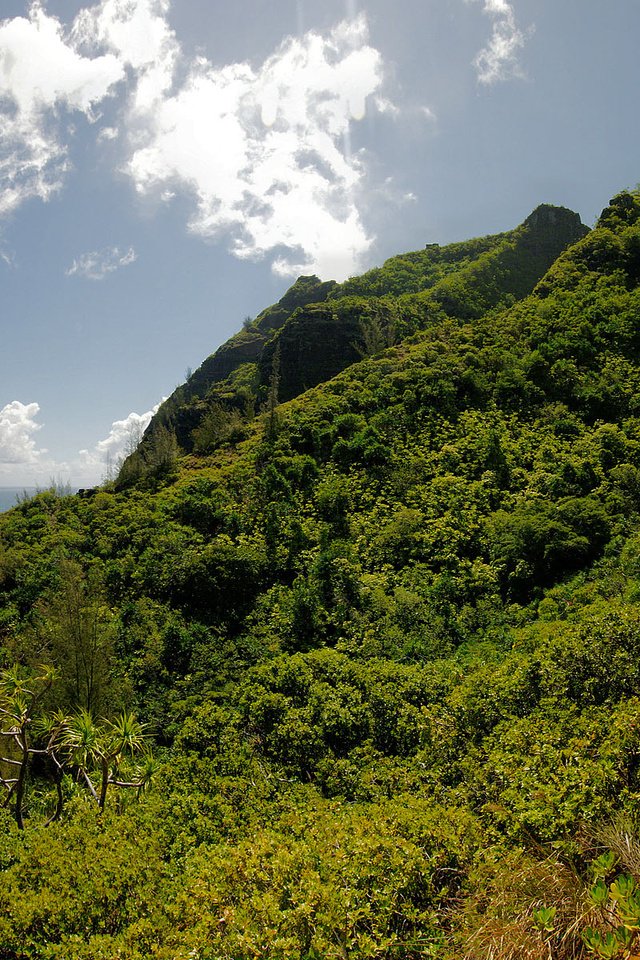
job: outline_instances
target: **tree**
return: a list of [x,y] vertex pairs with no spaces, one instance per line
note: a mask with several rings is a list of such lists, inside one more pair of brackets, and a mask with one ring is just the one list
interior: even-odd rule
[[244,424],[242,416],[238,410],[226,410],[221,403],[213,402],[200,424],[193,430],[194,452],[198,454],[206,454],[211,452],[223,443],[242,437]]
[[280,366],[281,362],[280,343],[278,343],[273,355],[267,399],[266,438],[269,442],[275,440],[279,431],[279,420],[277,411],[277,407],[279,402]]
[[[58,739],[59,746],[68,763],[75,767],[102,812],[105,805],[109,786],[114,785],[123,788],[143,789],[149,782],[155,770],[155,762],[146,749],[146,735],[142,726],[131,713],[124,712],[114,721],[96,722],[88,711],[82,710],[66,720]],[[136,767],[132,779],[122,779],[121,768],[126,759],[132,760],[142,752],[143,763]]]
[[35,754],[50,755],[52,748],[50,742],[44,750],[32,746],[31,727],[38,711],[55,678],[54,668],[46,667],[31,677],[25,676],[16,665],[15,667],[0,674],[0,737],[7,746],[0,757],[0,783],[7,791],[4,808],[11,807],[19,829],[24,829],[23,805],[29,764]]
[[178,444],[174,432],[161,424],[154,431],[143,452],[145,467],[145,474],[157,480],[165,480],[170,478],[174,472],[178,455]]
[[105,602],[98,573],[94,571],[85,574],[80,565],[74,561],[63,559],[59,565],[59,586],[57,592],[40,608],[53,662],[59,671],[64,708],[81,708],[97,714],[104,710],[112,692],[113,683],[114,631],[111,613]]
[[[16,666],[0,673],[0,736],[5,745],[0,754],[0,785],[7,791],[3,807],[11,808],[19,830],[24,829],[25,792],[33,759],[38,757],[47,759],[52,767],[56,794],[55,808],[47,823],[60,819],[64,798],[62,784],[64,773],[76,772],[78,779],[85,784],[100,810],[104,809],[110,785],[142,791],[149,783],[156,770],[156,762],[147,748],[147,735],[133,714],[124,712],[114,721],[95,721],[90,712],[84,709],[69,717],[60,711],[48,712],[42,708],[57,676],[54,668],[44,667],[29,676]],[[132,769],[129,764],[139,759]]]
[[394,344],[395,338],[395,332],[392,319],[384,313],[380,315],[364,313],[359,322],[360,339],[354,345],[357,352],[362,358],[375,356]]

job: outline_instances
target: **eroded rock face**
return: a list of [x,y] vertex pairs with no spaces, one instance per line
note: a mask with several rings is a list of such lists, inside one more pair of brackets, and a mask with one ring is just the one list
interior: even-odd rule
[[[520,243],[522,249],[531,255],[530,269],[526,270],[524,280],[528,282],[534,271],[539,274],[534,281],[534,285],[567,247],[587,234],[590,230],[581,221],[580,216],[569,209],[543,204],[536,208],[523,223],[523,234]],[[523,296],[531,291],[527,290]]]
[[[275,351],[279,351],[279,401],[285,401],[333,377],[364,356],[375,354],[394,342],[394,325],[399,318],[405,336],[424,326],[433,310],[469,322],[489,310],[527,296],[565,248],[589,232],[578,215],[570,210],[542,204],[519,227],[510,232],[441,247],[436,244],[392,258],[381,267],[340,285],[311,276],[301,276],[276,304],[269,307],[209,356],[192,376],[165,401],[148,428],[141,445],[151,442],[158,429],[168,428],[185,452],[193,448],[193,434],[213,402],[221,402],[226,409],[245,411],[248,401],[264,402],[273,368]],[[412,307],[412,329],[408,331],[397,296],[406,292],[418,296],[419,308]]]
[[348,366],[362,358],[359,348],[361,337],[360,320],[357,315],[335,310],[338,303],[313,304],[298,311],[282,330],[276,339],[265,347],[259,363],[260,384],[265,386],[269,383],[276,345],[280,350],[280,368],[279,401],[285,401],[320,383],[330,379]]
[[[566,248],[589,232],[576,213],[564,208],[541,204],[515,231],[497,236],[493,246],[484,250],[454,273],[441,279],[425,290],[425,305],[429,301],[451,316],[470,321],[489,309],[527,296],[557,258]],[[279,400],[285,401],[334,376],[364,356],[362,318],[351,304],[354,298],[331,299],[321,304],[311,304],[295,311],[272,340],[264,347],[259,360],[260,382],[263,387],[268,383],[276,348],[280,349],[280,379]],[[429,258],[446,256],[447,247],[430,246],[424,250],[408,256]],[[386,345],[382,336],[381,349]]]
[[295,310],[308,304],[324,302],[338,285],[334,280],[323,282],[316,276],[300,276],[293,285],[276,304],[267,308],[259,314],[255,321],[255,326],[264,334],[281,328]]
[[257,361],[265,344],[274,331],[280,329],[296,310],[311,303],[323,302],[336,285],[334,281],[322,282],[317,276],[301,276],[277,303],[261,312],[251,325],[234,336],[203,362],[201,366],[182,388],[184,399],[203,397],[212,384],[225,379],[242,364]]
[[200,421],[206,396],[213,386],[226,380],[244,364],[257,363],[267,342],[274,332],[284,325],[294,311],[306,305],[324,301],[336,286],[335,281],[322,282],[317,276],[300,276],[278,302],[262,311],[254,321],[223,344],[201,364],[189,379],[174,392],[162,406],[151,422],[145,436],[151,436],[159,425],[170,427],[175,432],[179,445],[186,450],[190,449],[190,434]]
[[564,228],[575,233],[577,238],[588,232],[588,228],[582,223],[579,215],[567,208],[546,204],[541,204],[533,210],[531,214],[524,220],[523,225],[543,229],[547,226],[554,227],[564,224]]

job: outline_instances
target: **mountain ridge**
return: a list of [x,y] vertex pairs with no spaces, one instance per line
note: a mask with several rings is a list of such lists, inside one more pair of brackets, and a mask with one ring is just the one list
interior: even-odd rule
[[[233,420],[232,405],[241,387],[255,383],[243,368],[208,397],[209,444],[197,428],[193,452],[147,462],[148,471],[80,498],[45,492],[0,517],[0,705],[15,710],[36,751],[19,798],[6,783],[0,849],[0,954],[174,960],[175,956],[431,960],[563,960],[624,955],[635,948],[640,818],[640,192],[614,196],[595,227],[563,251],[527,296],[507,305],[513,276],[483,270],[475,288],[448,274],[451,302],[470,291],[462,317],[430,302],[428,318],[390,345],[371,335],[366,352],[329,379],[280,403],[277,364],[271,365],[265,408]],[[128,720],[129,749],[112,756],[122,710],[134,710],[144,729]],[[99,783],[106,767],[108,792],[102,814],[86,782]],[[37,700],[32,724],[23,717],[30,692]],[[151,740],[158,755],[154,763],[139,750]]]
[[[565,247],[585,235],[588,230],[572,210],[545,204],[536,208],[516,230],[442,247],[431,243],[423,250],[390,258],[380,267],[342,284],[301,276],[276,305],[267,308],[202,363],[196,372],[164,402],[146,430],[139,454],[134,454],[124,466],[123,479],[137,476],[146,449],[153,448],[157,432],[169,429],[184,452],[193,450],[195,433],[206,417],[211,401],[223,410],[216,409],[217,421],[224,419],[224,410],[235,415],[235,422],[266,402],[276,349],[279,353],[279,401],[290,398],[331,377],[366,354],[383,348],[428,324],[429,312],[443,312],[464,319],[526,295]],[[389,299],[400,283],[404,286],[401,300]],[[500,282],[491,288],[491,274],[498,274]]]

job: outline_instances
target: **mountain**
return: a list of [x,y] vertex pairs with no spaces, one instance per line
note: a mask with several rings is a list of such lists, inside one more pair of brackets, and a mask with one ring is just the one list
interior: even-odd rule
[[323,302],[336,285],[333,281],[323,282],[314,276],[303,276],[288,290],[278,303],[267,308],[202,363],[200,367],[162,405],[150,426],[147,443],[160,426],[171,427],[175,432],[181,447],[186,450],[192,447],[192,433],[202,419],[204,402],[212,389],[222,382],[242,409],[245,398],[237,386],[238,374],[243,374],[242,380],[252,379],[246,375],[247,368],[251,368],[251,373],[269,339],[289,318],[296,310],[309,304]]
[[[4,671],[0,676],[0,703],[36,748],[18,799],[8,765],[0,768],[8,795],[0,852],[0,956],[277,958],[366,957],[382,960],[584,957],[624,956],[637,951],[640,629],[640,194],[624,192],[613,198],[591,232],[569,213],[542,206],[514,233],[406,255],[339,287],[303,277],[286,299],[257,318],[261,349],[233,367],[211,357],[177,397],[118,483],[76,498],[43,493],[0,518],[0,625]],[[353,349],[336,372],[327,330]],[[145,734],[155,747],[156,765],[144,755]],[[186,411],[202,409],[189,436]],[[316,358],[301,348],[315,336]],[[141,731],[123,708],[148,725]]]
[[[287,400],[332,377],[351,364],[426,327],[444,314],[468,319],[526,296],[563,250],[587,232],[578,215],[566,209],[542,204],[514,231],[442,247],[431,243],[423,250],[391,258],[381,267],[340,285],[332,281],[323,283],[316,277],[300,277],[279,302],[267,309],[202,363],[196,372],[164,402],[149,426],[140,451],[126,465],[121,479],[138,478],[146,451],[153,461],[158,436],[169,430],[183,451],[203,450],[216,444],[218,434],[238,434],[239,419],[251,419],[258,407],[266,401],[276,353],[279,357],[279,400]],[[213,405],[214,421],[207,430],[206,418]]]

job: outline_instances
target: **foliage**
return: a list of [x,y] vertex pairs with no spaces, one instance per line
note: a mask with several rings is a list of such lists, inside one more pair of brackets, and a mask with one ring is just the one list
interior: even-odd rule
[[[634,835],[603,826],[640,813],[640,607],[640,478],[639,195],[627,192],[614,199],[588,235],[573,215],[544,207],[513,233],[407,254],[340,286],[305,277],[205,363],[163,409],[115,483],[73,498],[42,492],[0,518],[0,651],[6,808],[0,838],[0,956],[92,958],[403,958],[573,958],[625,954],[634,946],[640,855]],[[607,848],[618,858],[605,877],[596,875]]]

